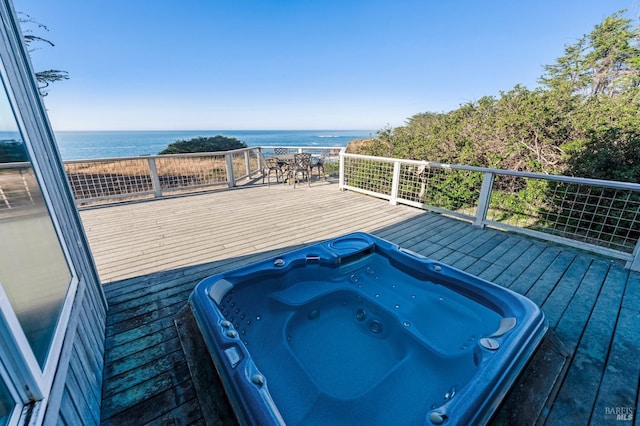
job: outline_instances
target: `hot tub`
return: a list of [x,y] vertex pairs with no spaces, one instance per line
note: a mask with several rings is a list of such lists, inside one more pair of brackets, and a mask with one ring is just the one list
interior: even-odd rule
[[509,290],[432,260],[365,233],[354,233],[204,279],[198,284],[190,298],[192,310],[239,421],[251,425],[283,424],[292,425],[372,425],[473,424],[487,422],[547,331],[542,311],[528,299]]

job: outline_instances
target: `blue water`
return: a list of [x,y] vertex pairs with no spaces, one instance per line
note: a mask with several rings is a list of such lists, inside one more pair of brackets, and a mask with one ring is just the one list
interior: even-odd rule
[[[197,285],[190,299],[210,352],[223,368],[219,370],[231,389],[230,397],[253,424],[264,424],[281,415],[287,425],[352,425],[431,424],[428,419],[442,420],[446,411],[446,424],[479,424],[490,417],[507,389],[512,384],[546,331],[544,315],[529,299],[454,269],[401,252],[398,247],[368,234],[354,233],[278,256],[281,264],[274,258],[209,277]],[[517,328],[499,335],[503,318],[516,319]],[[480,342],[483,336],[492,336],[497,344],[491,349]]]
[[[340,267],[317,266],[289,260],[287,273],[271,272],[252,265],[254,272],[243,271],[228,277],[235,287],[222,298],[219,306],[226,320],[230,321],[260,372],[267,377],[270,394],[287,425],[362,425],[423,424],[429,408],[446,402],[443,396],[451,389],[462,389],[479,371],[475,358],[477,338],[490,335],[499,326],[500,314],[442,285],[419,279],[407,273],[401,259],[393,261],[383,253],[374,252]],[[319,253],[308,248],[308,253]]]
[[228,137],[232,137],[244,142],[249,146],[346,146],[350,140],[375,137],[376,132],[367,130],[340,130],[332,131],[326,130],[318,131],[269,130],[265,131],[255,130],[246,131],[230,130],[204,130],[202,131],[61,131],[55,132],[56,140],[63,160],[121,157],[158,154],[170,144],[178,140],[186,140],[200,136],[211,136],[220,135]]

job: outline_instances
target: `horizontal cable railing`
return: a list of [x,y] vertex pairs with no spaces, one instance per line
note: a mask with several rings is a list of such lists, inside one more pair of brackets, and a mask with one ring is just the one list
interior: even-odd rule
[[267,157],[275,155],[302,153],[309,153],[313,156],[322,156],[323,158],[327,158],[337,162],[339,160],[341,152],[345,151],[345,147],[310,146],[309,146],[261,146],[260,149],[266,158]]
[[253,147],[220,152],[129,157],[65,161],[64,165],[72,191],[78,204],[85,205],[90,203],[149,198],[156,198],[169,195],[237,186],[240,181],[257,176],[262,170],[262,158],[284,153],[309,152],[314,156],[336,164],[336,170],[339,159],[340,147],[288,147],[267,146],[263,147]]
[[259,147],[220,152],[147,156],[65,161],[64,165],[71,188],[78,203],[83,204],[100,201],[161,197],[165,195],[236,186],[239,180],[251,177],[259,171]]
[[638,184],[503,170],[350,154],[344,153],[340,165],[340,188],[356,191],[389,200],[393,204],[401,203],[453,216],[470,221],[479,227],[490,226],[576,247],[627,261],[627,268],[640,271],[640,185]]
[[[576,247],[627,261],[627,268],[640,271],[640,184],[550,175],[428,162],[349,154],[341,147],[286,147],[264,146],[222,152],[64,161],[70,186],[79,205],[120,200],[152,198],[176,194],[234,187],[261,175],[264,157],[308,151],[316,158],[323,160],[325,166],[339,171],[341,189],[351,190],[386,199],[393,204],[401,203],[467,220],[479,227],[490,226]],[[0,212],[34,204],[33,191],[37,186],[30,163],[0,163]]]

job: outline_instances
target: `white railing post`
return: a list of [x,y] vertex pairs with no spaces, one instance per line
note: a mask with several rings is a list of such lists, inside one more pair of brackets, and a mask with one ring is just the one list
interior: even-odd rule
[[249,180],[251,177],[250,159],[249,150],[245,150],[244,153],[245,165],[246,175]]
[[261,173],[263,169],[262,159],[263,155],[262,156],[262,151],[261,147],[258,147],[256,153],[257,151],[257,164],[258,172]]
[[163,196],[162,189],[159,177],[157,170],[156,162],[154,157],[148,157],[148,162],[154,195],[157,199]]
[[633,257],[632,259],[627,261],[625,268],[634,271],[640,272],[640,238],[637,242],[632,255]]
[[345,151],[341,150],[339,154],[339,189],[340,191],[344,191],[345,181],[345,156],[344,158]]
[[227,153],[226,155],[225,153],[226,172],[227,176],[228,187],[231,188],[235,187],[235,178],[233,166],[233,161],[232,154]]
[[494,180],[494,174],[491,172],[485,172],[484,175],[478,202],[476,214],[473,226],[480,228],[484,228],[487,214],[489,206],[491,194],[492,189]]
[[393,161],[393,175],[392,180],[391,197],[389,201],[390,205],[397,205],[397,202],[400,179],[400,172],[401,168],[400,161]]

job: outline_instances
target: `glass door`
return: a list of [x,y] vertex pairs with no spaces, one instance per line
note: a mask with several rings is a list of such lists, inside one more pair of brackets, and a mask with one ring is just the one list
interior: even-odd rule
[[16,113],[16,104],[5,84],[7,74],[3,63],[0,63],[0,152],[0,339],[2,343],[0,350],[0,367],[2,374],[0,385],[0,426],[9,421],[15,407],[47,398],[53,380],[77,283],[76,275],[73,268],[55,216],[49,207],[51,203],[40,176],[40,169],[34,159],[29,141],[23,135],[20,114]]

